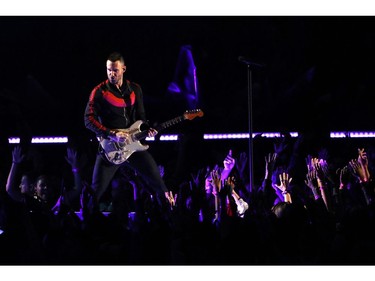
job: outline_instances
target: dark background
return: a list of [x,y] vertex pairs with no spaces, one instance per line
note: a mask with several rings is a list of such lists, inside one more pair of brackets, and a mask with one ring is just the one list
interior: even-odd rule
[[248,130],[248,99],[247,66],[238,61],[238,56],[244,56],[257,63],[264,64],[264,68],[252,67],[253,131],[306,130],[373,130],[372,106],[374,62],[375,17],[339,16],[161,16],[2,16],[0,20],[0,77],[1,125],[3,134],[13,136],[21,135],[27,130],[33,135],[81,135],[86,133],[83,123],[83,112],[91,89],[106,78],[105,61],[110,51],[117,50],[124,54],[127,66],[127,78],[141,84],[145,95],[148,118],[154,122],[160,122],[175,117],[175,104],[166,98],[167,85],[172,81],[180,48],[184,45],[191,45],[196,66],[201,107],[206,115],[194,127],[208,133],[241,132]]

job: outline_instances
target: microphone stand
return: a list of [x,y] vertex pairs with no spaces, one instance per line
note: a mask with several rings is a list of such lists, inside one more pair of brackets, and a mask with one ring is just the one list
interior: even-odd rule
[[247,83],[248,103],[248,120],[249,138],[248,145],[249,155],[248,159],[249,163],[249,191],[250,195],[253,190],[253,138],[252,136],[253,132],[253,128],[252,107],[252,72],[250,66],[250,64],[247,64]]
[[238,60],[241,62],[247,65],[247,83],[248,105],[248,118],[249,140],[248,145],[249,155],[248,159],[249,163],[249,190],[250,194],[253,190],[254,188],[253,161],[253,129],[252,106],[252,76],[251,65],[261,68],[265,66],[264,65],[256,63],[255,63],[244,57],[240,56],[239,55]]

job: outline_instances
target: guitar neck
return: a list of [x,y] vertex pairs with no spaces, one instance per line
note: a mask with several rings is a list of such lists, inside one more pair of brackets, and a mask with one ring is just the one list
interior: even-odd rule
[[[177,124],[185,120],[184,116],[180,116],[162,123],[155,127],[155,129],[159,132],[167,128]],[[147,130],[136,133],[134,136],[133,136],[136,141],[142,140],[146,138],[148,135],[148,130]]]
[[184,120],[185,120],[184,116],[179,116],[175,118],[168,121],[162,123],[157,126],[156,125],[156,130],[159,131],[161,131],[167,128],[177,124],[183,121]]

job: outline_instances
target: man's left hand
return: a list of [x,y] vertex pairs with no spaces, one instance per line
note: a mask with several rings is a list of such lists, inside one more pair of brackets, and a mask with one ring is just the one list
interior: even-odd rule
[[159,133],[158,132],[156,129],[152,128],[151,127],[148,131],[148,137],[150,137],[150,138],[155,136]]

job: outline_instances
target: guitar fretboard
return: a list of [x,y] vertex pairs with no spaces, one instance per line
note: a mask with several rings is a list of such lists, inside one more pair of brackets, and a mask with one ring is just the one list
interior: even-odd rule
[[[167,128],[177,124],[185,120],[184,116],[180,116],[173,119],[167,121],[160,124],[155,128],[158,132],[163,130]],[[148,130],[147,130],[136,133],[136,134],[133,135],[135,141],[139,141],[145,139],[148,135]]]

